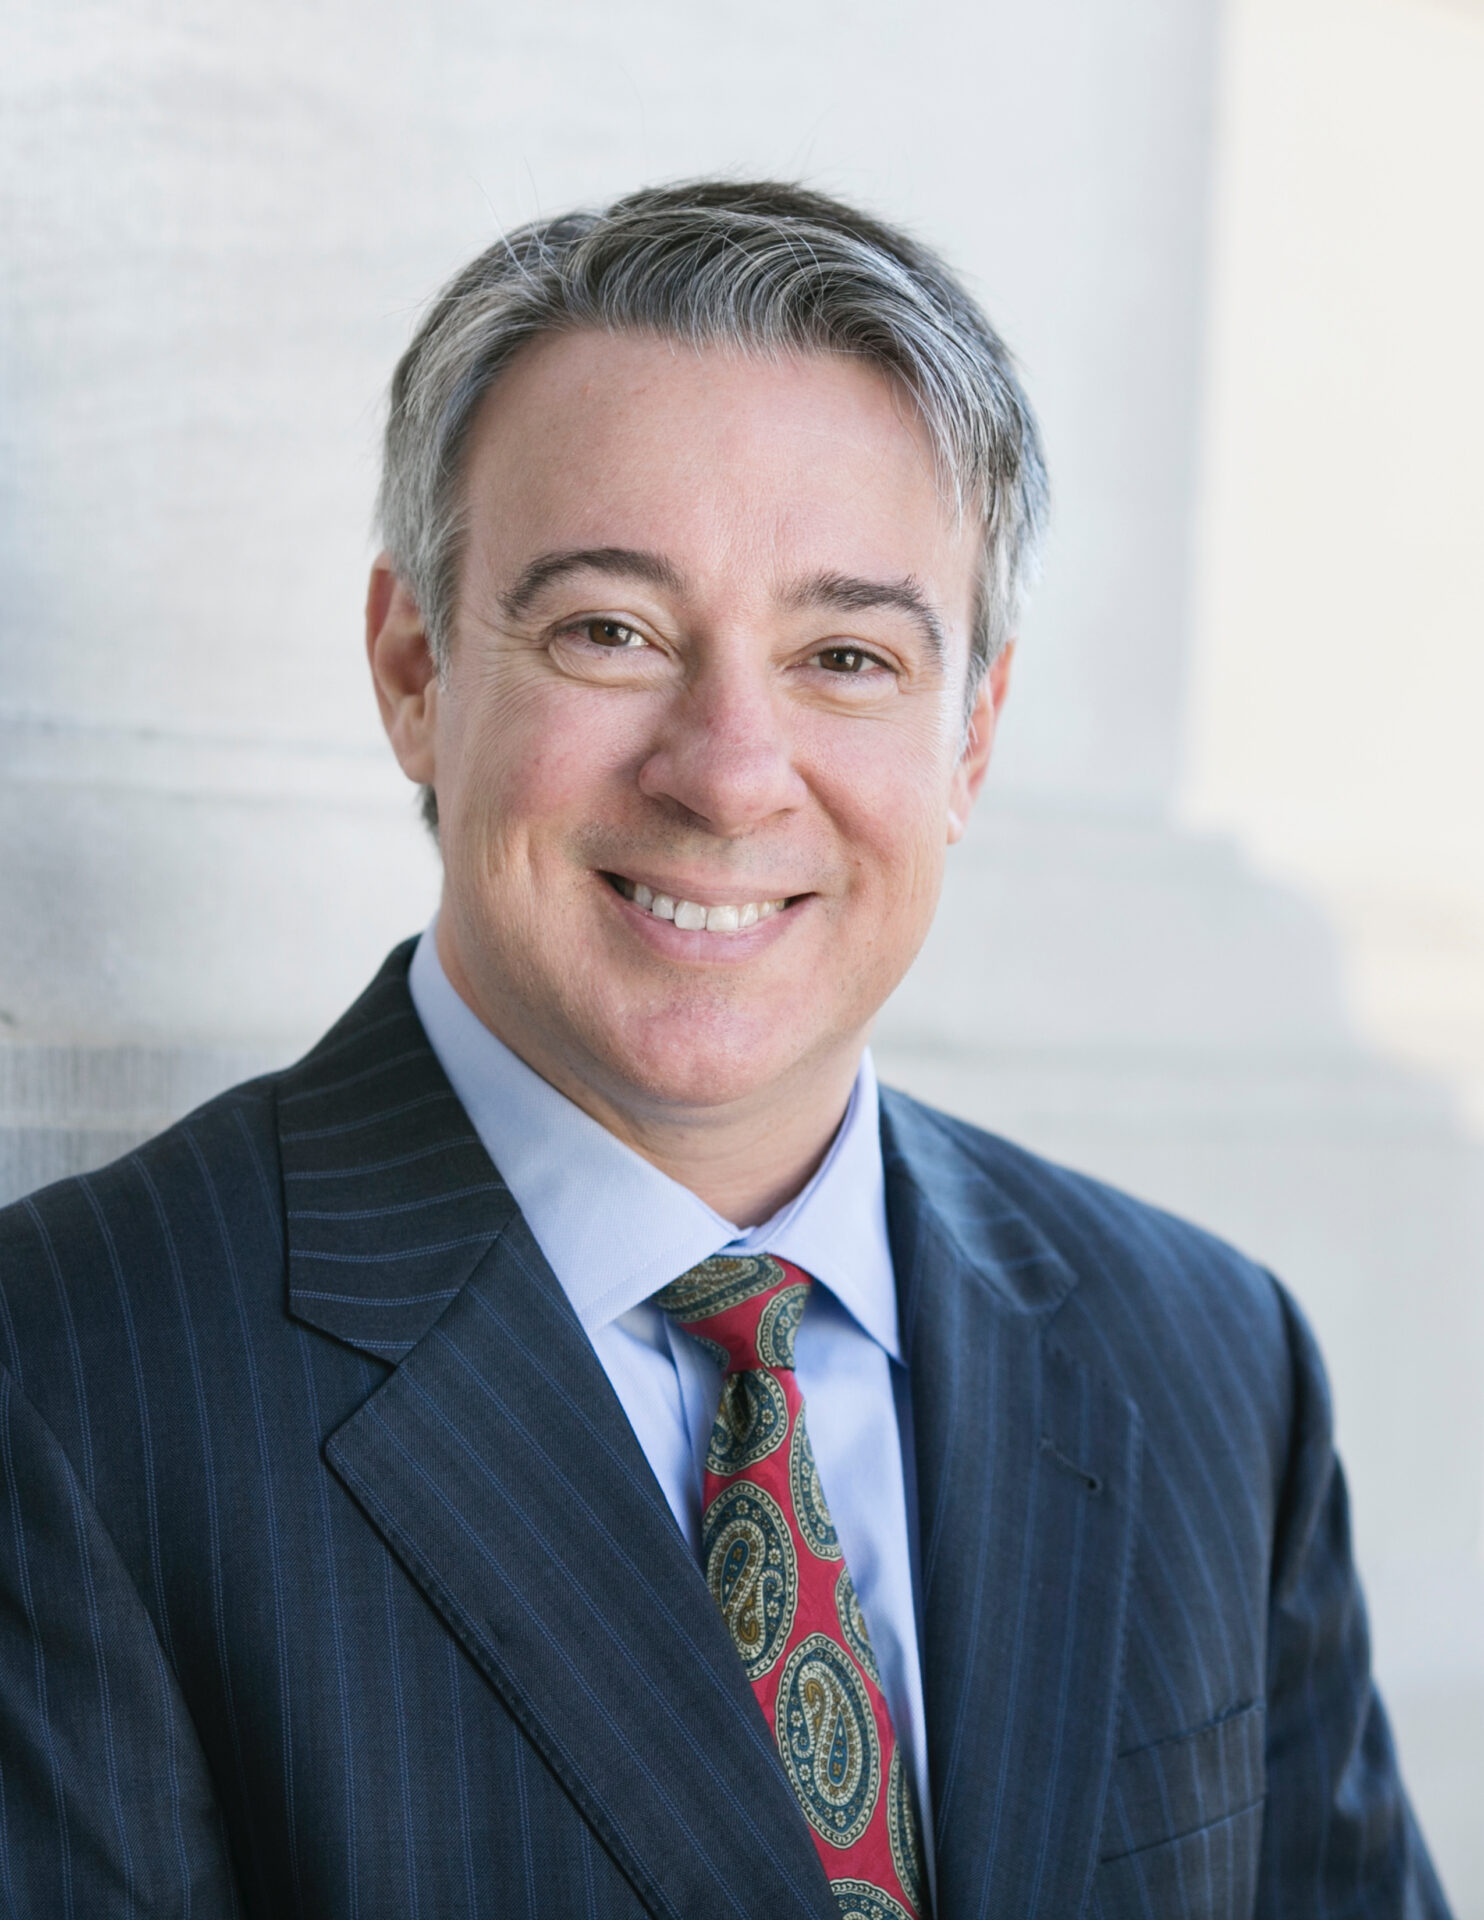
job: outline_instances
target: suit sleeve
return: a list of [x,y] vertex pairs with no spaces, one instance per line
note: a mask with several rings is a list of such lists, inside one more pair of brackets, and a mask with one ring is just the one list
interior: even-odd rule
[[1276,1535],[1267,1668],[1267,1787],[1258,1915],[1269,1920],[1448,1920],[1449,1911],[1402,1786],[1386,1715],[1370,1676],[1367,1618],[1351,1550],[1347,1492],[1333,1444],[1329,1390],[1316,1344],[1301,1314],[1282,1289],[1294,1392],[1293,1429]]
[[197,1736],[152,1620],[61,1446],[5,1370],[0,1369],[0,1912],[14,1920],[225,1919],[241,1913],[220,1813]]

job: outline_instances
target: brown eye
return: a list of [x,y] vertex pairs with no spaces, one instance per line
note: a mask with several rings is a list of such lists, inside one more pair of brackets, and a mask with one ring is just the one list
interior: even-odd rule
[[643,636],[630,626],[614,620],[592,620],[584,623],[579,630],[590,642],[605,649],[616,650],[645,645]]
[[823,650],[817,657],[820,663],[827,671],[844,674],[859,674],[868,666],[876,663],[873,656],[858,648],[846,647],[836,647]]

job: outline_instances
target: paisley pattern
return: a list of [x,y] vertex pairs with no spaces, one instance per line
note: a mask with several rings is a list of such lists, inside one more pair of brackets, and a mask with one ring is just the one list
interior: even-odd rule
[[759,1368],[729,1373],[724,1380],[718,1415],[712,1430],[706,1461],[707,1469],[720,1476],[734,1476],[767,1457],[782,1444],[789,1431],[789,1411],[784,1391],[775,1376]]
[[893,1863],[902,1888],[916,1912],[923,1912],[925,1877],[921,1844],[911,1786],[907,1779],[900,1748],[893,1752],[888,1773],[886,1797],[886,1820]]
[[789,1656],[779,1683],[774,1723],[779,1749],[806,1817],[817,1832],[834,1847],[848,1847],[860,1836],[874,1812],[880,1788],[880,1750],[874,1712],[863,1679],[842,1647],[823,1633],[811,1633]]
[[778,1662],[792,1629],[798,1598],[798,1573],[795,1549],[785,1518],[775,1502],[762,1490],[742,1481],[727,1488],[712,1502],[704,1517],[702,1551],[707,1582],[727,1624],[750,1680],[757,1682]]
[[808,1287],[798,1284],[783,1288],[766,1306],[759,1324],[757,1347],[759,1362],[766,1367],[793,1368],[795,1336],[808,1299]]
[[842,1561],[835,1587],[835,1602],[842,1635],[849,1650],[868,1677],[879,1687],[881,1678],[864,1617],[848,1568]]
[[821,1559],[840,1560],[841,1550],[834,1525],[830,1517],[807,1432],[801,1420],[795,1422],[789,1460],[790,1490],[794,1513],[804,1543]]
[[863,1613],[833,1524],[808,1438],[804,1408],[793,1366],[795,1338],[813,1283],[807,1272],[771,1256],[715,1257],[698,1265],[654,1298],[724,1366],[720,1403],[708,1450],[703,1494],[702,1557],[707,1583],[730,1632],[847,1920],[926,1920],[920,1857],[911,1800]]
[[836,1898],[843,1920],[913,1920],[913,1914],[881,1889],[856,1879],[837,1879],[830,1882],[831,1890]]
[[717,1256],[697,1264],[654,1296],[655,1303],[682,1324],[718,1315],[782,1283],[786,1276],[780,1264],[770,1256]]

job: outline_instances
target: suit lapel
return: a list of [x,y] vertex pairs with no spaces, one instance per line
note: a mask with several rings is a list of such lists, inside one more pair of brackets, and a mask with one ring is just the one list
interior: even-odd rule
[[290,1075],[279,1098],[289,1234],[290,1312],[395,1365],[388,1378],[327,1441],[330,1465],[540,1751],[650,1909],[673,1916],[835,1916],[821,1867],[726,1629],[591,1346],[431,1053],[406,992],[404,949],[320,1049]]
[[1075,1279],[1060,1256],[1013,1205],[993,1206],[994,1182],[940,1121],[898,1096],[886,1096],[882,1112],[889,1215],[912,1392],[922,1576],[922,1648],[941,1914],[955,1916],[1002,1914],[1063,1920],[1082,1911],[1090,1883],[1114,1743],[1139,1452],[1138,1411],[1059,1348],[1048,1323]]
[[289,1310],[293,1317],[388,1362],[398,1362],[444,1311],[517,1210],[427,1042],[406,985],[410,943],[395,950],[367,991],[309,1055],[280,1078],[277,1103],[287,1242]]

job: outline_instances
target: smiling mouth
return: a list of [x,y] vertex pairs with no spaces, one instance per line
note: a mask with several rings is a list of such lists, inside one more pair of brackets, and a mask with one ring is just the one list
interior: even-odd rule
[[705,905],[657,891],[646,885],[613,873],[605,873],[603,877],[624,898],[654,918],[673,922],[680,930],[732,935],[744,931],[781,912],[800,896],[731,904]]

